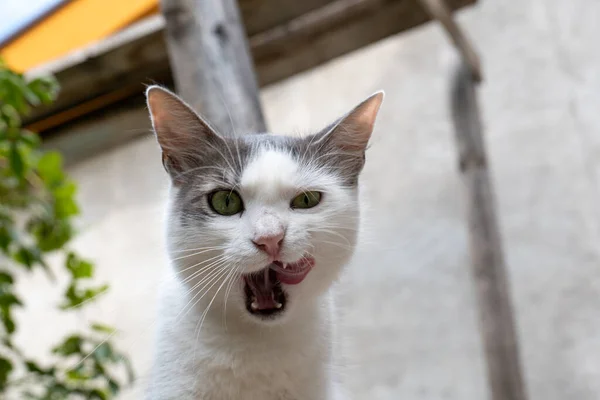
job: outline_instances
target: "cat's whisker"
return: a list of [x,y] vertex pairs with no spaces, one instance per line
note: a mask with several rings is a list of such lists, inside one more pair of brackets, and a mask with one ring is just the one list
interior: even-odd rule
[[[208,274],[212,273],[211,269],[219,269],[223,265],[231,260],[233,258],[230,256],[226,256],[222,255],[212,259],[212,263],[205,265],[196,271],[195,271],[189,276],[182,280],[182,284],[187,284],[193,280],[197,278],[203,274]],[[195,289],[193,286],[191,290]],[[206,260],[207,262],[211,260]]]
[[[228,257],[228,256],[221,254],[220,254],[207,259],[193,265],[187,267],[175,273],[175,275],[180,275],[185,272],[191,269],[196,268],[202,265],[222,257]],[[206,269],[203,266],[201,270],[202,270]],[[194,274],[197,272],[199,271],[195,271]]]
[[242,266],[237,266],[235,269],[235,273],[232,277],[228,286],[226,289],[225,293],[223,318],[226,331],[227,331],[227,302],[231,291],[233,287],[237,280],[241,277],[242,273],[241,274]]
[[212,268],[216,268],[224,263],[229,261],[229,257],[221,257],[216,260],[215,260],[210,264],[203,267],[197,271],[196,271],[182,281],[183,284],[186,284],[202,274],[204,272]]
[[200,278],[200,280],[187,289],[184,293],[184,296],[192,296],[192,299],[189,301],[193,301],[199,293],[202,293],[219,273],[223,271],[224,263],[218,264],[220,265],[215,265],[213,270],[212,270],[204,276]]
[[345,224],[341,224],[323,223],[325,224],[320,224],[317,226],[313,228],[308,228],[311,229],[328,228],[339,229],[355,231],[356,231],[360,230],[358,226],[349,226]]
[[[208,304],[199,321],[199,327],[197,324],[196,328],[197,332],[196,331],[196,336],[195,347],[199,341],[199,336],[205,319],[207,314],[215,299],[218,294],[223,286],[223,284],[227,281],[226,277],[216,291],[213,297],[209,303]],[[196,348],[194,348],[194,362],[195,364],[196,354]],[[234,270],[236,269],[230,269],[232,270],[228,273],[230,274],[236,271]]]
[[190,249],[183,249],[170,252],[173,253],[181,253],[194,251],[198,251],[208,249],[225,249],[228,247],[226,246],[220,245],[222,246],[208,246]]
[[350,246],[352,246],[352,244],[347,237],[344,236],[338,232],[332,231],[333,230],[319,228],[318,230],[315,230],[315,232],[320,232],[330,234],[341,238]]
[[206,253],[208,252],[221,250],[224,248],[210,248],[203,250],[195,253],[189,254],[175,258],[171,261],[175,261],[191,257]]
[[[205,284],[203,288],[196,293],[188,302],[177,315],[175,318],[177,320],[182,314],[184,315],[190,310],[194,308],[210,290],[213,287],[219,282],[219,279],[226,275],[228,269],[226,266],[222,266],[215,272],[211,276],[210,281]],[[192,289],[187,292],[189,293],[195,289]],[[200,296],[196,301],[196,299],[200,294]],[[193,301],[193,303],[190,307],[190,305]]]
[[198,341],[199,335],[205,318],[209,310],[220,291],[224,284],[228,281],[228,277],[233,273],[236,271],[232,269],[228,272],[227,276],[219,286],[216,291],[211,300],[202,314],[196,335],[196,344]]
[[84,363],[91,355],[114,336],[116,335],[118,331],[114,329],[114,331],[107,335],[108,336],[97,345],[85,356],[74,365],[70,368],[70,370],[74,370]]
[[190,275],[181,280],[181,283],[185,285],[191,282],[196,279],[203,274],[204,274],[208,271],[209,273],[211,268],[215,268],[220,264],[226,261],[226,257],[219,257],[208,264],[191,273]]
[[318,244],[323,243],[336,246],[346,250],[353,250],[354,248],[354,247],[346,245],[342,243],[338,242],[334,242],[321,240]]
[[[223,266],[223,267],[214,273],[210,278],[202,287],[198,288],[196,293],[186,304],[179,312],[175,317],[175,322],[178,322],[180,318],[183,318],[189,312],[197,306],[202,300],[219,281],[221,278],[227,274],[227,267]],[[189,295],[190,294],[189,290],[186,294]]]

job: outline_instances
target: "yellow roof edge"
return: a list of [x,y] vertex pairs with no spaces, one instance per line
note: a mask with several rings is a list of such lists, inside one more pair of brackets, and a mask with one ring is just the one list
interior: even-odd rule
[[10,67],[20,72],[25,72],[30,69],[49,61],[57,59],[75,50],[105,38],[141,19],[158,12],[158,0],[73,0],[63,4],[6,44],[0,51],[0,55]]

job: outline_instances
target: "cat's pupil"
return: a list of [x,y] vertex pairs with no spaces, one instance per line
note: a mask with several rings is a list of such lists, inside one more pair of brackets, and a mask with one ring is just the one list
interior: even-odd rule
[[227,208],[228,206],[229,208],[230,198],[228,195],[225,200],[225,204]]
[[309,200],[308,195],[305,194],[304,197],[304,201],[305,205],[308,205],[309,204]]

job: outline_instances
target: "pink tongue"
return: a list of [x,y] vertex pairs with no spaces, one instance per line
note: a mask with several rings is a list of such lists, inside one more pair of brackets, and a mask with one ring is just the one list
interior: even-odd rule
[[295,263],[286,265],[286,269],[278,268],[276,270],[276,275],[278,280],[282,283],[290,285],[296,285],[302,282],[306,277],[314,265],[314,260],[311,258],[303,258]]

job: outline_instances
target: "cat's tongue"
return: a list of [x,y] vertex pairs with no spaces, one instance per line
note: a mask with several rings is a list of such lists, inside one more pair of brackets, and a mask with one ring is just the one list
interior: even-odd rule
[[314,258],[304,257],[294,263],[284,264],[275,261],[270,267],[276,271],[277,280],[288,285],[296,285],[302,282],[306,277],[314,265]]

